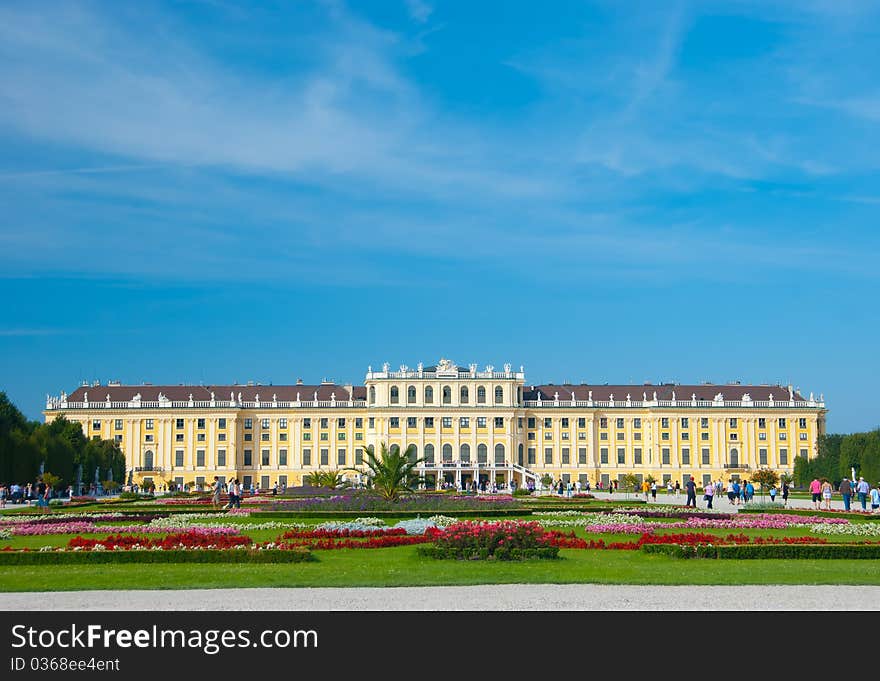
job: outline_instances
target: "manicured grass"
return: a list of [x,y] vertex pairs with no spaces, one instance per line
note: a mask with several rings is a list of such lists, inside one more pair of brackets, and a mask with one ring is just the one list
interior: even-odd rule
[[65,566],[61,569],[22,566],[0,569],[0,589],[6,591],[120,589],[163,589],[261,587],[316,587],[458,585],[519,583],[564,583],[702,585],[772,584],[853,584],[880,585],[880,569],[871,562],[855,560],[776,560],[745,561],[683,560],[631,551],[562,550],[561,560],[512,563],[441,561],[419,557],[414,546],[369,551],[359,550],[315,551],[318,562],[289,565],[121,565]]

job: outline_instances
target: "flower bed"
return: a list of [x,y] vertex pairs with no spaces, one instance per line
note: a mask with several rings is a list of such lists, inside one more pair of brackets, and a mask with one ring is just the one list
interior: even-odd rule
[[690,533],[659,535],[648,532],[641,535],[638,540],[626,542],[606,542],[602,540],[588,540],[578,537],[573,533],[565,534],[558,532],[550,532],[549,541],[560,548],[592,549],[636,550],[649,545],[669,545],[690,547],[703,546],[746,545],[744,544],[767,545],[825,544],[828,540],[811,537],[784,537],[780,538],[766,537],[751,538],[743,534],[729,534],[724,537],[702,533]]
[[356,529],[340,528],[318,528],[300,529],[284,533],[277,542],[271,542],[265,545],[280,548],[289,548],[303,546],[313,549],[330,550],[347,548],[360,549],[371,549],[418,544],[433,540],[435,530],[429,528],[430,532],[417,535],[408,534],[405,527]]
[[[152,525],[130,525],[122,526],[100,525],[90,522],[69,522],[67,523],[41,523],[14,525],[4,528],[14,536],[31,536],[92,533],[124,534],[129,533],[138,533],[161,534],[168,533],[172,528],[168,526]],[[230,535],[239,533],[240,528],[231,526],[210,525],[212,526],[187,526],[192,532],[207,536]]]
[[844,524],[838,523],[833,524],[822,523],[810,525],[810,532],[816,534],[830,534],[860,536],[880,536],[880,523],[856,523],[852,524],[848,523]]
[[93,539],[77,536],[68,541],[67,548],[73,550],[95,551],[160,550],[214,549],[218,550],[247,548],[253,545],[251,538],[244,535],[231,535],[219,533],[205,533],[192,530],[186,532],[171,534],[161,538],[150,538],[142,535],[124,534],[111,535],[102,539]]
[[470,510],[485,513],[485,511],[515,509],[520,503],[509,496],[488,496],[434,495],[429,496],[417,495],[407,496],[393,502],[382,499],[376,495],[360,492],[351,494],[342,494],[325,497],[316,497],[287,500],[271,504],[271,510],[288,511],[315,511],[321,513],[328,511],[355,511],[366,512],[391,511],[396,513],[405,512],[433,512]]
[[440,559],[464,559],[521,560],[533,558],[557,558],[559,547],[552,544],[548,533],[536,522],[500,521],[502,522],[462,522],[453,524],[442,530],[431,530],[424,536],[433,538],[434,544],[430,547],[420,547],[419,552],[423,556]]

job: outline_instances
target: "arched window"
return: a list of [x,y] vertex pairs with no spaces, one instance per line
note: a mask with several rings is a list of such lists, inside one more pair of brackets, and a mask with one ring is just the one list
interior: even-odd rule
[[484,444],[479,444],[477,448],[477,459],[478,463],[487,463],[487,446]]
[[399,404],[399,390],[397,386],[392,386],[390,392],[390,400],[391,404]]
[[426,386],[425,391],[425,400],[424,400],[426,404],[433,404],[433,390],[432,386]]
[[486,403],[486,390],[484,386],[479,386],[477,389],[477,403],[483,404]]
[[425,463],[434,463],[434,444],[426,444],[424,450],[424,459]]
[[730,450],[730,465],[733,467],[737,467],[739,464],[738,455],[738,451],[735,447]]
[[408,447],[407,452],[408,458],[410,462],[415,462],[418,458],[418,449],[417,445],[413,443]]
[[415,386],[409,386],[407,389],[407,402],[410,404],[415,404],[416,400],[416,390]]
[[374,386],[371,386],[369,390],[369,400],[370,404],[375,404],[376,398],[376,391]]
[[497,465],[501,464],[502,466],[505,462],[505,449],[503,444],[500,443],[495,445],[495,464]]
[[452,462],[452,448],[451,444],[444,444],[442,448],[442,460],[445,462]]
[[462,444],[460,448],[460,461],[463,463],[470,463],[470,448],[468,444]]
[[494,392],[494,400],[497,405],[503,403],[503,388],[500,386],[496,386]]
[[154,455],[152,450],[146,450],[143,455],[143,462],[144,470],[150,471],[154,470]]
[[469,399],[469,392],[467,386],[462,386],[460,390],[460,404],[467,404]]
[[518,463],[520,466],[524,466],[524,448],[523,444],[519,444],[518,449]]
[[451,404],[451,388],[448,386],[444,386],[442,389],[442,404]]

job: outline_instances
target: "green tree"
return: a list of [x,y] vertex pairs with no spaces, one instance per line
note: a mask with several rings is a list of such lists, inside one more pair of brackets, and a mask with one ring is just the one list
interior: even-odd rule
[[632,473],[628,473],[623,476],[621,481],[621,485],[626,488],[630,489],[632,492],[637,493],[637,487],[639,484],[639,479],[637,475]]
[[[415,445],[410,445],[406,450],[402,450],[396,445],[387,448],[385,443],[380,443],[380,452],[378,458],[375,454],[373,445],[369,445],[365,449],[366,456],[364,460],[370,485],[378,492],[384,500],[397,501],[403,491],[411,491],[419,479],[414,468],[423,460],[416,457],[416,450]],[[345,469],[362,473],[365,471],[355,468]]]
[[34,480],[39,470],[40,461],[39,454],[30,439],[31,433],[36,424],[28,421],[22,413],[8,398],[5,392],[0,392],[0,480],[7,482],[15,481],[20,482],[25,482]]
[[779,480],[779,476],[777,472],[769,468],[759,468],[751,477],[752,481],[760,484],[761,488],[762,502],[764,499],[764,489],[778,484]]

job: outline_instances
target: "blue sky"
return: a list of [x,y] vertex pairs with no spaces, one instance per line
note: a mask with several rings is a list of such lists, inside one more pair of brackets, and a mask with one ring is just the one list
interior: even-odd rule
[[418,0],[234,3],[223,0],[123,3],[27,1],[0,5],[0,387],[32,418],[38,418],[45,394],[74,389],[84,379],[185,383],[362,381],[367,365],[432,363],[442,356],[464,363],[524,364],[528,382],[781,382],[826,395],[832,432],[878,427],[880,255],[880,77],[880,6],[851,0],[661,2],[464,3]]

